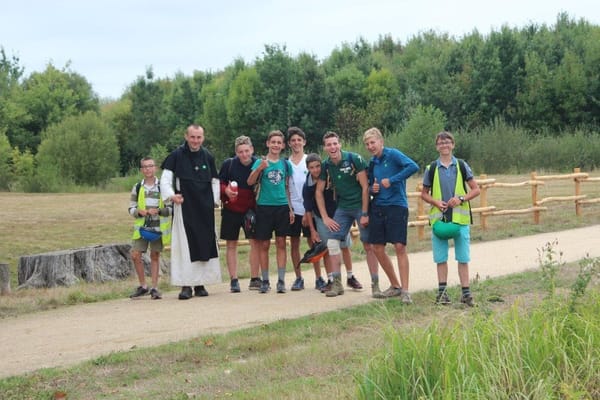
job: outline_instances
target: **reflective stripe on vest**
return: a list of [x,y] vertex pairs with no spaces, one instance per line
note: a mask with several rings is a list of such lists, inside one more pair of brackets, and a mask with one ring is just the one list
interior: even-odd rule
[[[161,238],[164,246],[170,244],[171,238],[171,220],[170,216],[165,217],[161,216],[160,219],[160,230],[162,234]],[[139,229],[144,226],[145,222],[145,217],[140,217],[135,219],[134,226],[134,230],[133,234],[132,239],[136,240],[141,238],[140,234]],[[137,206],[138,210],[145,210],[145,192],[144,187],[142,182],[140,189],[138,193]],[[159,197],[159,208],[163,208],[164,204],[161,197]]]
[[[469,225],[471,221],[470,205],[467,200],[460,205],[452,209],[452,222],[464,225]],[[435,200],[442,200],[442,191],[439,176],[439,172],[435,172],[431,191],[432,198]],[[455,188],[455,196],[463,196],[467,194],[464,187],[462,174],[458,164],[457,166],[457,174]],[[429,220],[431,225],[442,218],[443,212],[438,207],[432,206],[429,215]],[[439,165],[436,169],[439,169]]]

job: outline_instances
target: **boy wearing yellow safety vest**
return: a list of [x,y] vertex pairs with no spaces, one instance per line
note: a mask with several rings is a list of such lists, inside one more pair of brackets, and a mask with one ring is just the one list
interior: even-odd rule
[[[474,306],[474,301],[470,290],[468,264],[470,260],[470,225],[472,221],[469,201],[480,194],[480,190],[469,166],[464,160],[460,160],[453,156],[453,150],[455,146],[454,136],[450,132],[442,131],[436,135],[436,148],[439,153],[440,157],[426,168],[423,179],[422,199],[431,205],[429,219],[433,228],[432,239],[432,246],[434,261],[437,265],[438,285],[437,304],[447,305],[451,303],[446,291],[448,272],[448,241],[450,237],[454,240],[455,258],[458,263],[458,273],[462,291],[460,302],[469,306]],[[438,231],[436,223],[443,228]]]
[[[149,294],[152,299],[161,299],[162,295],[158,289],[159,263],[159,258],[164,246],[170,242],[171,230],[170,223],[172,212],[171,206],[163,203],[160,194],[160,185],[159,180],[155,175],[156,166],[153,158],[145,157],[140,161],[140,169],[144,177],[142,181],[133,186],[130,199],[129,214],[135,218],[131,255],[140,285],[129,297],[133,299]],[[152,286],[149,290],[145,281],[145,273],[141,254],[146,251],[150,246],[151,274]],[[149,231],[150,235],[142,235],[141,230],[145,229]]]

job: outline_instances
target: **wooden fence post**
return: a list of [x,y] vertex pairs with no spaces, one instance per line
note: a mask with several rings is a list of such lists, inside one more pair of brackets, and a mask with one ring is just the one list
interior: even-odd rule
[[[575,184],[575,195],[576,197],[581,195],[581,185],[580,178],[576,177],[574,178]],[[575,203],[575,208],[576,216],[581,216],[581,206],[580,202],[576,198]],[[579,173],[581,172],[580,168],[575,168],[573,169],[574,173]]]
[[[483,208],[487,207],[487,185],[481,185],[480,188],[480,207]],[[480,215],[480,223],[482,230],[486,230],[487,228],[487,216],[484,211]],[[480,180],[482,181],[488,178],[486,174],[481,174],[480,176]]]
[[[417,199],[417,216],[425,215],[425,211],[424,202],[420,196]],[[418,225],[417,228],[418,240],[423,240],[425,237],[425,230],[423,225]],[[418,193],[422,192],[423,187],[422,183],[418,183],[416,189]]]
[[9,265],[6,263],[0,263],[0,295],[6,295],[10,294],[11,291],[10,286],[10,272]]
[[[537,174],[534,170],[530,175],[532,183],[531,194],[532,192],[532,207],[536,208],[538,199],[537,198],[537,186],[539,186],[535,182],[537,179]],[[536,209],[535,209],[533,213],[535,225],[540,223],[540,211]]]

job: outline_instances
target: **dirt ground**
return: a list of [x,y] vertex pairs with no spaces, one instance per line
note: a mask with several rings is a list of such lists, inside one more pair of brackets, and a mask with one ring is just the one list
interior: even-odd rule
[[[12,376],[47,367],[68,366],[112,352],[157,345],[209,334],[213,334],[342,308],[374,301],[370,296],[370,280],[366,264],[357,262],[352,269],[366,289],[362,291],[347,291],[343,296],[327,298],[314,289],[314,273],[304,273],[307,288],[303,291],[277,294],[274,290],[267,294],[247,290],[247,281],[242,281],[242,292],[236,295],[229,292],[228,284],[207,286],[210,296],[183,301],[177,299],[177,291],[165,293],[162,300],[152,301],[147,296],[139,300],[124,299],[69,307],[0,320],[0,377]],[[576,261],[586,256],[600,257],[600,225],[590,227],[498,241],[474,244],[471,250],[470,277],[478,276],[483,279],[524,271],[538,266],[538,251],[547,243],[557,240],[556,250],[562,252],[562,260],[566,262]],[[434,289],[437,285],[436,273],[430,251],[410,254],[410,288],[412,292]],[[451,262],[449,285],[458,285],[455,263]],[[288,288],[294,278],[292,272],[285,278]],[[382,289],[388,286],[382,272],[380,276]]]

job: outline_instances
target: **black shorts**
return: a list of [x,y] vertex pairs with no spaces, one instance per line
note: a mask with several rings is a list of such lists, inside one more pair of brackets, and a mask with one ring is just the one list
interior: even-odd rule
[[290,223],[289,219],[290,215],[289,207],[287,205],[281,206],[264,206],[258,205],[256,209],[256,232],[255,239],[260,240],[270,240],[272,237],[272,232],[275,231],[275,236],[278,237],[286,236],[289,229]]
[[[239,213],[231,211],[227,209],[223,208],[221,212],[220,239],[225,240],[238,240],[239,238],[240,228],[242,228],[244,223],[244,219],[245,213]],[[252,238],[244,231],[246,239],[250,239]]]
[[290,225],[286,236],[293,237],[300,237],[301,232],[303,237],[310,237],[310,228],[307,226],[303,226],[302,223],[303,216],[301,215],[295,214],[294,223]]
[[396,243],[407,244],[408,208],[400,206],[372,206],[369,213],[368,238],[369,243],[376,244]]

